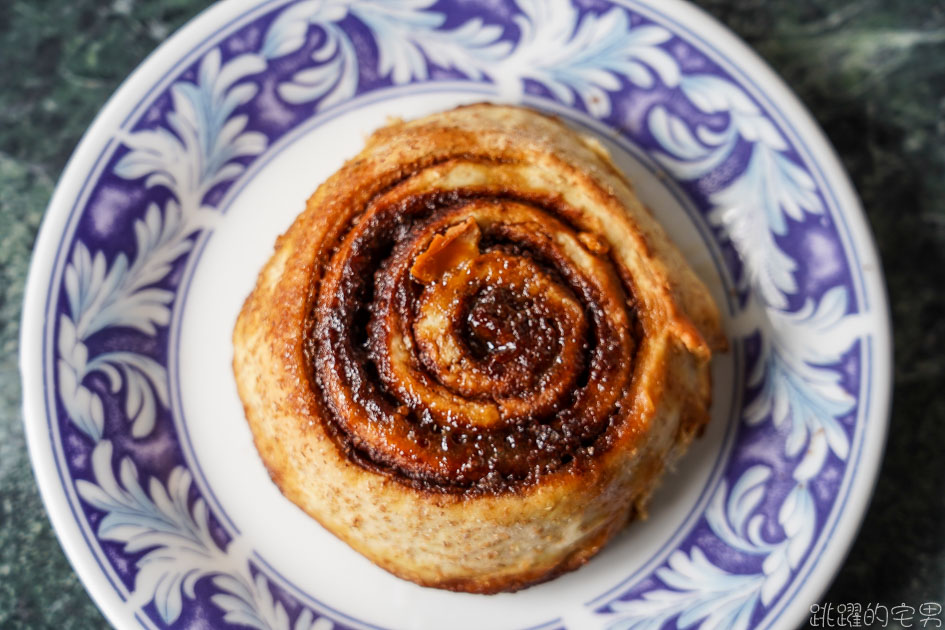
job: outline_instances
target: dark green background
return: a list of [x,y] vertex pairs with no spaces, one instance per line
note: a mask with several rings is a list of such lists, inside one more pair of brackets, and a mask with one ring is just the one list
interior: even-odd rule
[[[878,243],[887,278],[895,333],[894,401],[887,452],[873,502],[850,555],[823,601],[898,604],[945,603],[945,458],[941,456],[945,433],[945,77],[945,3],[898,0],[706,0],[700,5],[748,42],[800,96],[834,144],[861,197]],[[67,563],[45,516],[30,470],[21,423],[17,346],[22,292],[33,241],[54,184],[84,130],[120,81],[161,41],[207,4],[197,1],[0,0],[0,628],[93,628],[107,625]]]

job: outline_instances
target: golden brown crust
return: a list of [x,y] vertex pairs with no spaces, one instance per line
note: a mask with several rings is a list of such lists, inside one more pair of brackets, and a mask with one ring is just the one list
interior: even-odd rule
[[476,104],[410,122],[396,122],[371,135],[364,150],[318,188],[297,220],[282,237],[242,310],[234,332],[234,366],[238,388],[261,457],[283,493],[340,538],[385,569],[423,585],[479,593],[515,590],[577,568],[595,554],[634,514],[641,513],[663,469],[680,454],[708,419],[710,356],[725,343],[715,306],[707,291],[601,149],[553,119],[522,108]]

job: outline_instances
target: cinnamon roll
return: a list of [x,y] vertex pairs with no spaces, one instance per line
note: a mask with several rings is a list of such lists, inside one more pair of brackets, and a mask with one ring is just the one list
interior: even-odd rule
[[581,566],[643,509],[663,470],[680,454],[708,420],[710,354],[726,345],[716,308],[706,289],[596,141],[581,136],[553,118],[523,108],[479,104],[388,126],[371,135],[364,150],[318,187],[302,213],[281,238],[239,315],[234,334],[236,382],[260,456],[282,493],[329,530],[385,570],[423,585],[486,594],[519,589]]

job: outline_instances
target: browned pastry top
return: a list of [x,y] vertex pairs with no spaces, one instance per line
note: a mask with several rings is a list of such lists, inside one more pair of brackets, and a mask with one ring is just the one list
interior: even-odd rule
[[639,337],[631,289],[598,237],[569,224],[562,200],[472,188],[416,195],[409,179],[373,199],[334,252],[315,293],[305,345],[310,374],[326,404],[337,441],[359,462],[392,472],[409,482],[444,491],[501,490],[532,481],[565,465],[584,467],[589,456],[609,448],[608,436],[629,412],[634,351]]
[[479,104],[390,125],[370,135],[364,150],[320,185],[292,226],[280,239],[241,312],[234,331],[234,375],[260,455],[281,492],[339,537],[383,568],[419,584],[482,593],[515,590],[579,567],[602,548],[629,520],[642,513],[659,477],[708,421],[711,353],[726,343],[709,293],[596,141],[581,136],[553,118],[522,108]]

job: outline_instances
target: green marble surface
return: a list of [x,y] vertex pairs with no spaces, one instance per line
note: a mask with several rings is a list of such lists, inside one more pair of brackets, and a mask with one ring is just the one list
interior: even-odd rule
[[[700,5],[748,42],[794,89],[832,140],[860,195],[880,248],[889,289],[895,338],[895,388],[888,446],[873,501],[850,554],[823,601],[898,604],[945,603],[945,457],[940,456],[945,436],[945,75],[945,3],[899,0],[703,0]],[[54,184],[85,128],[122,79],[159,43],[207,4],[192,0],[113,0],[3,0],[0,4],[0,460],[0,628],[95,628],[107,625],[68,564],[45,515],[31,471],[23,437],[17,357],[21,299],[33,241]]]

